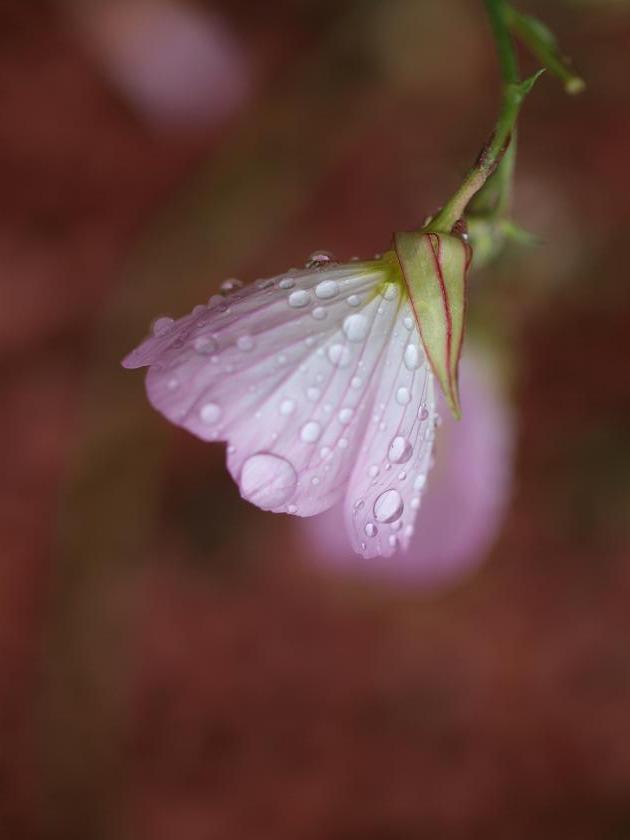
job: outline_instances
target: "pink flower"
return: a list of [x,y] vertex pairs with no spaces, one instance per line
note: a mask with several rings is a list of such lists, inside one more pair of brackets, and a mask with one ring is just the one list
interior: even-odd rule
[[447,411],[437,434],[435,464],[416,524],[416,532],[406,553],[387,559],[374,556],[369,564],[349,552],[343,539],[341,518],[335,509],[302,525],[307,545],[313,548],[314,561],[336,570],[395,580],[412,581],[430,587],[447,583],[473,570],[485,559],[501,527],[509,498],[513,467],[514,425],[510,410],[501,395],[486,360],[476,353],[469,353],[461,363],[461,392],[466,409],[461,421],[457,423]]
[[74,9],[76,22],[111,79],[142,112],[155,121],[170,124],[217,123],[234,111],[245,99],[251,86],[250,71],[243,51],[220,17],[206,12],[189,3],[170,0],[101,0],[93,4],[77,3]]

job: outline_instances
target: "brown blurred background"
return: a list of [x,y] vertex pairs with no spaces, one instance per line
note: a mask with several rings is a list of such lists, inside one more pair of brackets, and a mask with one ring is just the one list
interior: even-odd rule
[[296,520],[264,514],[241,501],[223,466],[224,452],[165,424],[147,405],[140,378],[120,370],[119,361],[161,311],[180,316],[234,274],[247,280],[283,271],[323,246],[344,259],[386,247],[391,231],[413,227],[445,199],[476,154],[492,124],[497,105],[496,63],[480,1],[461,0],[223,0],[183,3],[176,0],[3,0],[0,4],[0,342],[3,374],[0,590],[0,838],[174,840],[403,840],[419,838],[630,838],[630,397],[628,268],[630,3],[522,0],[520,8],[546,17],[590,84],[585,95],[571,100],[549,76],[542,80],[524,109],[515,216],[545,241],[538,249],[512,248],[473,281],[472,315],[477,333],[499,359],[518,431],[514,485],[499,540],[478,572],[437,591],[322,572]]

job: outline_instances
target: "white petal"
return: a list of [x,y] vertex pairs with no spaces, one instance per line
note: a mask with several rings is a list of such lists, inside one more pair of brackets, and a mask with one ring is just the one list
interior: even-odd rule
[[264,509],[307,515],[318,514],[342,498],[368,425],[377,384],[376,370],[380,367],[399,311],[400,286],[386,283],[387,272],[379,261],[313,270],[295,272],[212,301],[209,308],[201,308],[172,325],[162,319],[156,334],[126,358],[126,366],[150,365],[146,385],[151,403],[167,417],[205,440],[228,440],[228,466],[246,498]]
[[413,533],[413,527],[431,462],[436,420],[433,376],[425,360],[417,331],[409,319],[412,315],[406,301],[399,309],[386,354],[377,373],[378,381],[370,422],[351,477],[345,502],[345,518],[354,549],[368,558],[393,554],[399,547],[406,548]]

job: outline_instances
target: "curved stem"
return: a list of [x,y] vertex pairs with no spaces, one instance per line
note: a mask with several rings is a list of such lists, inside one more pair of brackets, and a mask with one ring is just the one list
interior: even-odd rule
[[[473,168],[468,174],[458,189],[441,210],[428,224],[427,229],[439,232],[450,232],[456,223],[462,218],[467,207],[472,199],[484,186],[497,169],[509,145],[523,101],[533,86],[541,71],[534,76],[524,81],[520,81],[517,59],[508,23],[506,0],[484,0],[490,21],[500,63],[503,87],[500,113],[493,133]],[[513,159],[506,169],[511,178]]]

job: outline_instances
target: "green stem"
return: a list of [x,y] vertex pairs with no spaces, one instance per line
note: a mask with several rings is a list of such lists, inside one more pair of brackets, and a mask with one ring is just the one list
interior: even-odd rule
[[[474,167],[468,174],[459,188],[442,209],[429,223],[427,229],[439,232],[450,232],[456,223],[462,218],[467,207],[472,199],[484,186],[497,169],[510,143],[521,107],[526,97],[540,73],[524,81],[520,81],[516,55],[508,24],[506,0],[484,0],[490,21],[499,59],[503,84],[501,110],[493,134]],[[511,177],[514,163],[513,156],[501,177]]]

